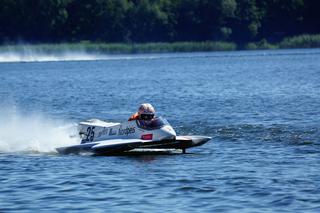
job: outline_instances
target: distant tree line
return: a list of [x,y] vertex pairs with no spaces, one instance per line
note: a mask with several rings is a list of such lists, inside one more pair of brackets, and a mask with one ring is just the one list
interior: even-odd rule
[[240,44],[242,43],[258,41],[265,39],[276,42],[285,37],[307,33],[315,34],[320,32],[320,0],[315,0],[0,0],[0,43],[31,42],[37,43],[46,42],[76,42],[81,41],[104,42],[164,42],[187,41],[210,41],[214,40],[225,41],[232,41]]

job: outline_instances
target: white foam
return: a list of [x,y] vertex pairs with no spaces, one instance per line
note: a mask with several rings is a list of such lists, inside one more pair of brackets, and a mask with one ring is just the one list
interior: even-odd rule
[[60,121],[49,119],[38,113],[34,113],[31,115],[25,115],[18,112],[14,109],[0,109],[0,152],[56,152],[55,148],[79,143],[79,138],[75,137],[69,137],[72,135],[76,135],[76,125],[70,122]]
[[0,53],[0,62],[34,62],[65,61],[85,61],[100,60],[104,60],[108,59],[107,56],[100,55],[96,54],[91,54],[79,52],[70,52],[51,54],[40,53],[28,52],[4,52]]
[[146,59],[150,59],[161,58],[160,56],[150,55],[111,55],[92,53],[88,53],[81,51],[75,52],[67,51],[59,53],[50,53],[52,54],[31,51],[29,50],[19,52],[15,51],[0,52],[0,63],[17,62],[45,62],[68,61],[86,61],[109,60],[125,60]]

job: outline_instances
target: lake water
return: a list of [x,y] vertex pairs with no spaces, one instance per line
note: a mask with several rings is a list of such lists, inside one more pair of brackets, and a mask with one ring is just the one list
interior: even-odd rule
[[[9,57],[0,53],[0,212],[18,211],[33,212],[37,211],[116,212],[320,212],[320,49],[303,50],[249,51],[209,53],[159,54],[105,56],[80,54],[59,56],[23,55],[12,53]],[[179,135],[192,134],[212,136],[213,140],[202,146],[188,150],[188,154],[169,153],[164,155],[111,156],[69,155],[60,155],[55,152],[55,147],[76,143],[75,139],[70,137],[77,122],[90,118],[98,118],[111,121],[125,121],[142,102],[151,102],[155,107],[158,114],[166,117]]]

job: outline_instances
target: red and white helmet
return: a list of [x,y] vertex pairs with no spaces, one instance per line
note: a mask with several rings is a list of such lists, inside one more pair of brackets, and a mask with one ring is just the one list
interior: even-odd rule
[[155,114],[155,110],[153,106],[149,103],[145,103],[141,104],[138,110],[138,112],[140,115],[143,114],[153,114],[153,115]]
[[155,110],[151,104],[147,103],[142,103],[144,104],[141,104],[138,110],[139,119],[142,120],[150,121],[154,118]]

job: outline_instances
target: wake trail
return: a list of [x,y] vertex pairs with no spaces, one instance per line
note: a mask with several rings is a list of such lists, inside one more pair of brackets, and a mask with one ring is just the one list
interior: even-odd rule
[[76,125],[70,122],[45,118],[41,113],[34,113],[31,115],[25,115],[18,112],[16,110],[0,109],[0,152],[4,153],[19,152],[56,152],[55,148],[79,143],[79,137],[70,137],[73,135],[77,135],[77,129]]
[[107,56],[96,54],[90,54],[82,52],[71,52],[59,53],[51,54],[32,52],[4,52],[0,53],[0,63],[11,62],[47,62],[68,61],[88,61],[103,60],[107,60],[108,58]]
[[148,59],[154,59],[162,57],[149,55],[150,56],[134,55],[136,56],[124,55],[110,55],[94,53],[78,52],[72,52],[68,51],[59,53],[53,53],[49,54],[45,53],[30,51],[24,51],[20,52],[14,51],[10,51],[8,52],[0,52],[0,63],[24,62],[48,62],[71,61],[88,61],[111,60],[125,60]]

